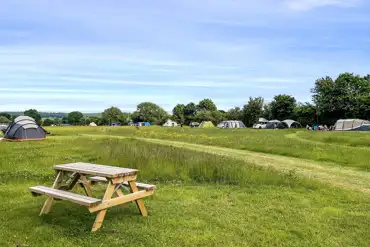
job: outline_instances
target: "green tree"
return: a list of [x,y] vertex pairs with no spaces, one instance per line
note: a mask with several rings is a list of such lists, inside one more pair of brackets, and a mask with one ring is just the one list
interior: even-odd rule
[[199,122],[206,121],[210,121],[214,124],[216,125],[220,122],[225,119],[225,117],[223,113],[219,111],[201,111],[197,112],[194,118],[195,121]]
[[217,119],[217,124],[219,124],[219,122],[226,120],[228,120],[228,115],[226,111],[222,110],[218,110],[218,111],[215,112],[217,113],[214,113],[215,118],[216,116],[218,117],[219,115],[219,119]]
[[302,126],[311,125],[315,123],[316,123],[316,107],[313,105],[309,103],[305,103],[305,104],[300,103],[296,106],[294,116],[295,114],[295,120],[302,124]]
[[258,122],[258,120],[263,114],[264,99],[262,97],[258,97],[254,98],[250,97],[248,102],[243,108],[243,121],[247,127],[249,127],[253,126],[254,123]]
[[4,124],[8,124],[12,121],[6,117],[1,115],[0,118],[0,123]]
[[227,120],[243,120],[243,112],[241,108],[239,107],[235,107],[231,109],[226,113],[226,116]]
[[191,102],[190,103],[186,105],[184,109],[185,123],[188,125],[193,121],[195,116],[197,112],[197,107],[195,103]]
[[221,121],[226,120],[226,112],[222,111],[217,111],[219,110],[211,112],[212,120],[210,121],[212,121],[214,125],[218,125]]
[[212,115],[212,111],[200,111],[198,112],[197,112],[194,118],[194,120],[198,122],[207,121],[212,121],[213,123],[214,119]]
[[62,118],[55,118],[54,120],[54,124],[57,125],[63,124],[62,123]]
[[51,119],[47,118],[43,120],[43,126],[50,126],[54,124],[54,121]]
[[25,116],[27,116],[31,117],[35,120],[37,124],[41,124],[41,119],[42,119],[40,114],[37,110],[33,109],[28,109],[30,110],[26,110],[24,113]]
[[12,119],[12,118],[11,114],[5,112],[1,112],[0,115],[1,116],[3,116],[10,120]]
[[216,111],[217,109],[216,105],[214,103],[211,99],[205,99],[201,101],[200,101],[197,108],[200,110],[198,111]]
[[330,77],[324,77],[316,80],[315,87],[311,90],[313,94],[313,100],[317,107],[321,123],[322,122],[333,124],[338,118],[364,118],[368,117],[368,100],[370,93],[370,85],[369,76],[362,77],[349,73],[343,73],[338,76],[338,78],[334,80]]
[[370,119],[370,95],[363,95],[359,97],[358,101],[359,105],[358,112],[357,116],[362,119]]
[[95,116],[88,116],[90,117],[86,118],[85,122],[87,125],[93,122],[98,125],[105,125],[103,124],[102,123],[102,118]]
[[131,114],[129,113],[124,113],[126,112],[122,113],[119,117],[119,122],[123,125],[128,125],[132,122],[131,118]]
[[262,117],[268,120],[273,120],[273,118],[271,110],[271,103],[266,103],[268,104],[264,104],[263,108],[263,112]]
[[177,104],[173,109],[172,111],[173,117],[174,120],[180,123],[185,123],[185,105],[181,104]]
[[61,121],[62,124],[68,124],[68,117],[63,117]]
[[296,106],[296,101],[294,97],[287,95],[277,95],[271,103],[271,110],[272,118],[280,120],[282,120],[294,118],[294,110]]
[[135,121],[140,122],[138,121],[145,122],[149,122],[155,125],[161,124],[164,123],[169,116],[167,112],[164,109],[157,105],[153,103],[149,102],[142,102],[144,103],[140,103],[137,107],[137,111],[132,114],[132,119]]
[[84,117],[82,113],[78,111],[72,111],[74,112],[70,112],[67,117],[69,125],[70,124],[75,125],[79,125],[83,124]]
[[109,124],[114,122],[118,122],[122,113],[120,109],[112,106],[112,107],[109,108],[104,110],[104,112],[102,114],[102,118]]

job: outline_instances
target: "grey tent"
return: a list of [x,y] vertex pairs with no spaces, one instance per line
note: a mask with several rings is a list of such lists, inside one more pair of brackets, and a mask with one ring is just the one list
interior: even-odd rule
[[370,131],[370,121],[358,119],[341,119],[336,122],[335,127],[334,129],[337,131]]
[[277,127],[281,122],[278,120],[272,120],[268,121],[266,125],[266,129],[276,129]]
[[217,127],[220,128],[245,128],[245,126],[243,122],[236,120],[231,120],[227,121],[223,121],[219,124],[218,125]]
[[32,140],[40,140],[44,139],[47,133],[47,131],[37,124],[35,120],[33,118],[26,116],[19,116],[9,125],[4,135],[4,139],[7,140],[13,141]]

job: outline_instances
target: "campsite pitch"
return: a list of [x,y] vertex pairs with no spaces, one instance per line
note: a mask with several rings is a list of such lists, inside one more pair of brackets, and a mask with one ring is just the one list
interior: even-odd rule
[[[1,143],[0,170],[0,194],[2,199],[0,218],[0,246],[58,246],[104,246],[105,242],[112,246],[322,246],[369,246],[370,195],[350,186],[342,187],[321,182],[314,177],[305,176],[294,170],[294,165],[299,161],[313,163],[329,170],[333,168],[353,171],[368,177],[369,161],[368,146],[352,144],[350,140],[360,137],[355,133],[325,133],[326,138],[324,142],[314,133],[283,131],[169,128],[150,127],[137,129],[130,127],[95,127],[66,127],[47,129],[54,134],[42,142]],[[82,207],[63,201],[58,201],[49,216],[37,217],[44,198],[33,198],[26,189],[33,184],[49,184],[53,177],[52,165],[80,161],[135,168],[140,170],[140,181],[157,184],[157,194],[145,201],[150,216],[146,219],[137,214],[136,205],[113,208],[107,215],[107,220],[100,232],[90,234],[91,224],[95,216]],[[272,166],[258,165],[266,161],[263,157],[276,157],[276,165],[285,160],[289,167],[280,170]],[[234,155],[221,155],[220,147],[230,151]],[[348,175],[347,183],[351,183],[351,174],[342,173],[343,179]],[[246,151],[242,160],[235,154]],[[98,194],[104,191],[103,187],[93,192]],[[337,137],[343,137],[346,141],[339,143]],[[129,220],[131,227],[126,227]],[[290,134],[296,134],[293,139]]]

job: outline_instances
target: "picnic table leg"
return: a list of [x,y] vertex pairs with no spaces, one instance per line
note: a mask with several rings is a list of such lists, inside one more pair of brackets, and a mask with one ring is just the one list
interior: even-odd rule
[[[142,216],[147,216],[148,214],[146,208],[145,208],[143,200],[140,199],[135,201],[140,212]],[[132,193],[137,192],[138,190],[137,186],[136,185],[136,181],[130,181],[128,182]]]
[[[92,228],[92,232],[94,232],[100,229],[103,223],[107,210],[108,209],[104,209],[104,210],[99,211],[96,217],[94,224]],[[113,184],[111,180],[109,180],[108,183],[107,188],[104,195],[103,200],[103,201],[108,200],[110,200],[113,194],[115,189],[115,185]]]
[[[50,212],[54,199],[55,198],[49,197],[48,197],[45,202],[43,206],[39,215],[48,214]],[[53,185],[52,188],[58,188],[60,184],[62,181],[63,175],[63,171],[59,171],[57,175]]]
[[116,193],[118,196],[119,197],[124,196],[124,194],[120,188],[118,188],[116,192]]
[[91,182],[92,181],[88,181],[85,176],[81,176],[80,179],[80,184],[81,186],[84,190],[87,196],[92,197]]

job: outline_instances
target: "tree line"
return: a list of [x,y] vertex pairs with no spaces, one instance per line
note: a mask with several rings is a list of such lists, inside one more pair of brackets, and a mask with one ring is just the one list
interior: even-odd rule
[[[258,121],[258,118],[263,117],[269,120],[275,119],[280,120],[289,119],[293,119],[299,122],[303,125],[317,123],[331,125],[341,118],[353,118],[370,119],[370,75],[363,77],[350,73],[342,73],[335,79],[328,76],[317,79],[312,90],[312,103],[308,102],[303,103],[296,100],[293,96],[284,94],[276,95],[271,102],[267,102],[261,97],[250,97],[247,103],[240,107],[235,107],[226,111],[218,109],[215,103],[210,99],[204,99],[197,103],[191,102],[184,104],[177,104],[173,109],[171,114],[167,113],[163,108],[152,102],[145,102],[138,104],[135,113],[122,112],[118,107],[111,107],[105,110],[98,116],[88,116],[78,111],[74,111],[61,118],[46,118],[42,119],[40,114],[36,109],[31,109],[24,112],[24,115],[33,117],[37,122],[46,126],[51,125],[69,124],[74,125],[87,125],[93,122],[99,125],[106,125],[118,122],[123,125],[139,122],[149,122],[153,125],[159,125],[170,119],[187,125],[193,122],[211,121],[216,124],[224,120],[242,120],[248,128]],[[0,113],[0,123],[6,123],[11,121],[15,117],[7,113]]]

